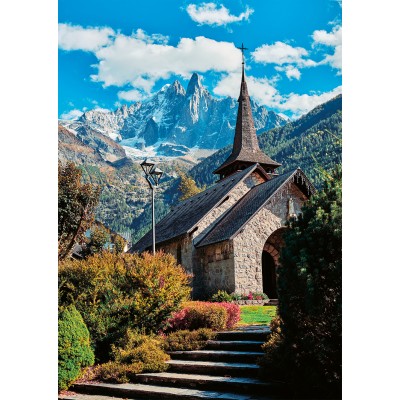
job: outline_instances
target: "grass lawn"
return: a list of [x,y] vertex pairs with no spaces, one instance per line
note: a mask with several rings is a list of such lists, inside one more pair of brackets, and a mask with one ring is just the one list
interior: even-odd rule
[[276,313],[276,306],[261,306],[244,305],[240,306],[241,312],[241,317],[238,325],[269,324],[271,320],[275,317]]

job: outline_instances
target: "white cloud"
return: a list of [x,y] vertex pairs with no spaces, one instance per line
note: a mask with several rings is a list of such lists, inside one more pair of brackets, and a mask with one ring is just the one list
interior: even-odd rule
[[279,66],[274,67],[277,71],[284,72],[289,80],[295,79],[299,80],[301,76],[301,73],[298,68],[297,68],[292,65],[288,65],[283,67]]
[[111,110],[109,109],[104,108],[97,106],[93,109],[98,112],[107,113],[111,112]]
[[134,89],[127,91],[119,91],[118,94],[118,98],[122,100],[131,101],[138,101],[142,100],[145,96],[144,97],[143,93],[138,90]]
[[[341,85],[329,92],[314,94],[301,94],[292,93],[288,95],[282,95],[274,86],[272,81],[265,78],[257,78],[247,75],[246,79],[250,96],[259,104],[285,112],[289,112],[297,116],[299,116],[308,112],[318,105],[327,101],[341,92]],[[230,96],[234,98],[238,97],[239,93],[241,73],[232,73],[223,77],[217,84],[214,90],[215,94],[223,96]]]
[[317,30],[312,33],[313,42],[312,46],[315,47],[319,46],[332,47],[334,48],[334,54],[326,54],[325,57],[319,64],[328,64],[337,69],[340,70],[342,69],[342,28],[340,25],[336,25],[329,34],[326,30]]
[[334,46],[341,45],[342,43],[342,27],[340,26],[335,26],[330,34],[327,31],[323,30],[317,30],[313,32],[312,36],[313,40],[313,44],[314,46],[320,44],[328,46]]
[[281,65],[286,64],[294,64],[300,67],[308,67],[315,66],[316,62],[310,59],[304,58],[308,56],[308,51],[301,47],[294,47],[282,42],[278,41],[271,45],[265,44],[259,47],[253,52],[251,54],[256,62],[267,64],[269,63]]
[[243,20],[249,20],[250,15],[255,11],[247,6],[246,5],[246,10],[237,16],[230,13],[230,10],[221,4],[219,8],[217,4],[209,2],[211,3],[203,3],[199,5],[193,4],[189,4],[186,9],[186,10],[193,21],[197,22],[200,25],[204,24],[209,25],[221,26],[236,22],[239,22]]
[[201,36],[194,39],[188,38],[182,38],[176,47],[165,44],[148,43],[144,40],[119,34],[111,45],[102,48],[94,53],[100,62],[95,67],[99,70],[90,77],[95,81],[102,82],[105,87],[113,85],[118,86],[129,84],[133,87],[149,92],[158,79],[168,79],[172,74],[179,75],[188,79],[194,71],[201,72],[212,71],[227,72],[239,71],[241,63],[241,53],[232,43],[212,40]]
[[317,106],[329,100],[342,92],[342,88],[343,87],[339,86],[331,91],[323,93],[317,94],[304,94],[300,95],[298,94],[292,93],[284,98],[279,107],[282,111],[290,111],[295,114],[300,115],[304,114],[311,110]]
[[110,44],[115,34],[114,30],[108,27],[99,28],[101,27],[90,28],[92,27],[85,28],[63,23],[58,24],[58,35],[59,47],[64,50],[72,50],[95,51],[102,47]]
[[81,110],[75,109],[73,109],[60,115],[60,119],[69,120],[75,120],[79,118],[83,113]]
[[[275,102],[275,98],[278,94],[277,90],[271,83],[271,81],[266,78],[255,78],[247,75],[246,80],[249,92],[254,100],[261,104],[271,104]],[[239,96],[240,83],[241,79],[241,73],[236,72],[224,76],[217,84],[213,91],[216,94],[222,96],[229,96],[235,98]]]
[[136,33],[132,33],[131,37],[133,37],[139,40],[143,41],[147,43],[152,43],[167,44],[169,40],[169,37],[161,34],[154,34],[148,35],[145,31],[141,29],[137,29]]

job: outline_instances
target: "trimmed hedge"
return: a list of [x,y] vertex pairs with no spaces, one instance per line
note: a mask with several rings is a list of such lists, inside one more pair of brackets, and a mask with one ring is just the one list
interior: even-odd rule
[[94,361],[94,354],[90,344],[89,332],[80,314],[74,306],[70,306],[59,312],[58,323],[58,390],[66,390],[79,375],[82,368],[93,365]]

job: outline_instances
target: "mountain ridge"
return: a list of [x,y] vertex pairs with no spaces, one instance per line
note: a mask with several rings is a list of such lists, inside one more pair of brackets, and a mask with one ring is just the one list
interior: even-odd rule
[[[149,148],[157,154],[160,144],[165,143],[161,155],[167,155],[165,144],[185,146],[189,152],[193,149],[206,149],[216,151],[233,142],[238,102],[231,97],[221,98],[214,98],[201,82],[202,76],[194,72],[185,90],[181,83],[177,80],[170,84],[165,85],[149,99],[122,106],[113,111],[95,110],[87,111],[75,121],[59,121],[65,127],[77,130],[85,128],[108,136],[122,145],[137,150],[137,158],[143,158],[144,153],[149,153]],[[286,119],[251,100],[252,111],[257,132],[286,125]],[[136,152],[132,152],[134,158]]]

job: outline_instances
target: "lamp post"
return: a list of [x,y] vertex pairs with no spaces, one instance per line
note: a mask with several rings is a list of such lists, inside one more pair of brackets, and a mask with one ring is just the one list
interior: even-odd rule
[[154,202],[155,194],[155,189],[158,185],[163,173],[160,169],[155,166],[155,163],[150,162],[146,159],[140,164],[145,174],[146,179],[148,183],[152,193],[152,251],[154,256],[155,254],[155,208]]

